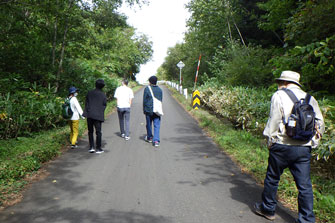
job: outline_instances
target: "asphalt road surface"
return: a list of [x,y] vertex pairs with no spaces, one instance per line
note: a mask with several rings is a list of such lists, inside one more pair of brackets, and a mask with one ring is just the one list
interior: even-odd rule
[[[115,112],[107,118],[103,125],[103,146],[106,153],[100,154],[88,154],[88,140],[86,135],[79,142],[79,149],[69,150],[56,160],[48,165],[47,170],[50,174],[44,179],[35,183],[25,192],[23,201],[0,212],[0,223],[7,223],[178,223],[261,223],[269,221],[253,213],[253,203],[260,200],[262,188],[256,184],[252,178],[242,173],[234,164],[204,133],[198,126],[197,122],[174,100],[166,87],[162,86],[164,96],[163,101],[164,115],[161,122],[161,146],[157,148],[144,141],[145,132],[145,120],[142,110],[142,101],[143,89],[136,93],[131,112],[130,127],[131,131],[130,140],[126,141],[119,136],[118,118]],[[277,210],[275,222],[294,222],[294,214],[280,206]]]

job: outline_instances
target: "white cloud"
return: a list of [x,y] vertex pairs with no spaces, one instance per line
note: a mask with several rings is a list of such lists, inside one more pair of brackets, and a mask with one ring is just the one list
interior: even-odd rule
[[151,0],[149,5],[145,5],[141,8],[135,7],[131,9],[125,5],[119,10],[128,17],[128,23],[137,29],[138,33],[146,34],[153,43],[153,49],[154,51],[152,60],[146,64],[141,66],[141,70],[137,77],[139,81],[144,81],[152,75],[156,74],[157,69],[164,61],[168,47],[172,47],[177,43],[183,41],[184,33],[186,30],[186,21],[189,17],[189,14],[185,6],[190,0]]

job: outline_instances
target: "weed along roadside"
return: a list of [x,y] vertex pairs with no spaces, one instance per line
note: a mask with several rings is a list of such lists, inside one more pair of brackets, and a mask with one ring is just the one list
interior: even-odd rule
[[[30,137],[21,137],[5,140],[0,140],[1,145],[0,148],[0,210],[4,208],[18,203],[22,198],[22,191],[25,190],[30,183],[46,176],[47,174],[43,167],[50,161],[56,158],[69,149],[69,127],[67,126],[55,128],[51,130],[39,132]],[[87,128],[86,120],[81,120],[79,123],[79,138],[86,134]],[[114,100],[108,103],[105,113],[106,117],[115,111],[116,101]],[[134,92],[138,90],[143,86],[133,86]]]
[[[260,133],[244,130],[237,128],[229,121],[221,117],[214,112],[202,105],[198,110],[194,110],[191,106],[191,99],[187,99],[172,88],[169,88],[175,98],[199,123],[199,124],[207,133],[234,162],[239,166],[242,171],[252,175],[257,182],[262,186],[267,167],[268,151],[265,140]],[[313,186],[314,198],[314,211],[317,218],[317,222],[335,222],[334,209],[335,211],[335,186],[333,168],[334,170],[334,160],[322,161],[318,161],[314,158],[312,162],[311,178]],[[297,212],[297,196],[298,192],[291,174],[288,170],[285,170],[280,181],[278,191],[278,200],[285,206],[296,212]]]

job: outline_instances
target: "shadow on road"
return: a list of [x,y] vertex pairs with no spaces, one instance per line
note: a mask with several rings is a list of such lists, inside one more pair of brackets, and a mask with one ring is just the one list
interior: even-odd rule
[[[177,137],[166,139],[174,143],[188,146],[179,151],[183,154],[175,158],[178,160],[187,161],[194,161],[196,166],[195,170],[199,172],[202,179],[196,180],[199,182],[183,181],[179,181],[178,184],[188,184],[191,186],[206,186],[212,183],[233,184],[230,186],[231,198],[249,206],[250,210],[253,211],[253,206],[255,202],[261,200],[262,187],[260,187],[252,177],[242,172],[235,163],[214,144],[211,139],[203,134],[201,129],[195,124],[183,124],[177,125],[175,129],[180,137]],[[276,212],[285,222],[294,222],[296,214],[279,204],[278,204]]]
[[82,210],[78,210],[71,208],[63,209],[59,209],[59,206],[54,206],[52,210],[47,210],[40,213],[33,214],[24,214],[16,213],[15,216],[11,216],[10,220],[4,218],[2,222],[10,223],[25,222],[43,223],[50,222],[84,223],[88,222],[101,223],[107,223],[105,222],[115,223],[170,223],[174,221],[161,216],[155,216],[147,214],[132,212],[124,212],[112,210],[112,209],[102,213],[98,214],[94,212],[94,207],[92,207],[92,211]]

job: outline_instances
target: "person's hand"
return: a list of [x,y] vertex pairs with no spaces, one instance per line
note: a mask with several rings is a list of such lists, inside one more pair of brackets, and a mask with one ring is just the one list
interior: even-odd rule
[[84,120],[85,120],[85,117],[82,116],[81,118]]

